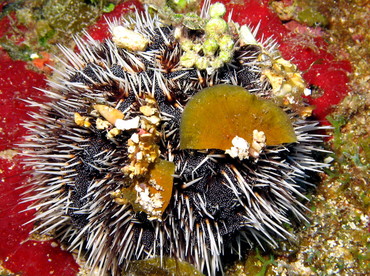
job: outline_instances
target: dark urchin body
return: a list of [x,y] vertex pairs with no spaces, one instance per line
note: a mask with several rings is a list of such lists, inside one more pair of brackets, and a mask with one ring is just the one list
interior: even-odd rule
[[[313,133],[319,128],[317,123],[299,119],[294,114],[290,114],[298,142],[282,146],[267,147],[256,161],[234,159],[217,150],[200,151],[179,149],[179,129],[182,111],[189,99],[201,89],[218,84],[227,83],[241,86],[263,98],[272,98],[269,84],[260,82],[261,71],[255,62],[260,50],[257,46],[235,46],[234,60],[208,75],[207,70],[183,69],[179,66],[180,47],[174,36],[174,27],[161,25],[157,18],[152,18],[146,13],[123,25],[135,24],[137,32],[144,34],[151,41],[145,52],[132,52],[119,48],[109,39],[101,44],[89,38],[86,42],[76,38],[80,53],[61,47],[66,58],[65,67],[58,82],[52,82],[50,91],[44,91],[51,101],[40,105],[40,110],[32,115],[34,120],[27,124],[31,132],[27,162],[34,170],[36,184],[32,186],[33,195],[26,200],[37,200],[38,213],[34,220],[39,221],[38,229],[45,233],[52,231],[73,250],[78,249],[81,254],[86,254],[87,265],[115,275],[127,265],[128,261],[168,255],[188,261],[198,268],[212,274],[222,270],[220,257],[227,251],[240,252],[241,245],[255,241],[275,246],[277,237],[287,238],[292,235],[283,228],[284,223],[291,223],[291,216],[303,220],[301,199],[306,186],[311,184],[309,179],[310,173],[319,171],[324,165],[313,158],[314,151],[321,151],[315,144],[321,143],[321,136]],[[107,130],[99,130],[95,126],[83,127],[76,125],[73,114],[90,115],[93,104],[103,103],[124,112],[128,119],[137,114],[145,94],[150,94],[156,99],[162,120],[160,127],[162,134],[160,145],[161,157],[176,164],[173,196],[161,220],[149,220],[145,212],[134,212],[130,204],[119,205],[112,200],[111,193],[124,185],[121,168],[127,161],[127,140],[134,131],[127,131],[111,139],[107,138]]]

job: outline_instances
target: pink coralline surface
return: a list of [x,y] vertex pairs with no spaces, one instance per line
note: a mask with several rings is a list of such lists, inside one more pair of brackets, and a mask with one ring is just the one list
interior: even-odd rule
[[[303,73],[304,77],[308,84],[316,86],[323,90],[323,95],[316,98],[307,98],[309,103],[316,106],[314,114],[322,121],[330,111],[332,106],[338,103],[348,92],[348,80],[347,73],[351,71],[350,63],[346,61],[337,61],[334,56],[326,51],[327,43],[315,31],[315,36],[306,39],[298,30],[302,30],[298,23],[285,26],[268,6],[268,1],[246,0],[241,4],[234,4],[227,1],[223,1],[229,10],[233,10],[232,19],[241,24],[247,24],[254,27],[260,24],[259,36],[266,38],[271,36],[280,44],[279,49],[283,57],[293,61]],[[26,204],[19,204],[21,193],[26,190],[21,186],[26,183],[27,176],[19,158],[15,157],[9,160],[0,155],[0,262],[6,268],[13,272],[31,276],[56,275],[75,275],[79,269],[71,254],[63,250],[52,241],[37,241],[29,240],[28,233],[33,227],[32,223],[23,225],[33,217],[33,212],[20,212],[26,208]],[[34,87],[46,88],[45,75],[27,69],[27,63],[23,61],[14,61],[0,48],[0,116],[1,120],[0,143],[0,151],[14,149],[15,145],[27,131],[20,124],[28,118],[27,112],[29,108],[21,99],[41,94]],[[93,38],[101,41],[108,36],[108,27],[103,16],[94,26],[90,27],[88,31]],[[131,0],[116,7],[114,11],[104,16],[111,19],[125,13],[141,7],[139,1]],[[11,28],[11,22],[7,16],[0,20],[0,37],[5,35],[7,28]],[[0,4],[0,9],[4,4]]]

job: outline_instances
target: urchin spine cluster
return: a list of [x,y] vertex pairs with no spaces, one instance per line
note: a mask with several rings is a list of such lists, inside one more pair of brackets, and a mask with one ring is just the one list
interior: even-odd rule
[[[321,135],[314,133],[321,128],[317,123],[301,119],[287,107],[298,141],[294,143],[264,148],[256,160],[238,160],[219,150],[180,150],[179,129],[182,111],[189,99],[201,89],[219,84],[229,84],[241,86],[262,98],[273,98],[269,81],[261,76],[262,61],[257,60],[262,48],[272,56],[276,55],[275,45],[273,41],[256,45],[235,43],[232,60],[216,70],[201,70],[194,68],[185,68],[180,65],[180,58],[183,51],[174,33],[177,27],[163,25],[157,16],[151,16],[147,11],[132,18],[118,20],[110,23],[111,31],[119,25],[131,29],[149,41],[145,50],[140,51],[118,47],[111,38],[101,43],[94,40],[86,33],[87,40],[74,37],[80,53],[59,46],[67,60],[61,60],[65,67],[56,82],[50,82],[50,90],[42,90],[50,101],[45,103],[28,102],[40,108],[26,125],[31,133],[24,147],[27,165],[34,171],[34,178],[31,184],[31,195],[24,201],[37,201],[29,209],[37,208],[38,212],[33,221],[39,222],[34,230],[43,233],[53,232],[60,240],[68,244],[70,251],[77,249],[80,255],[85,255],[88,267],[99,270],[101,275],[109,271],[113,276],[126,268],[130,260],[137,260],[160,256],[171,256],[193,263],[200,271],[207,271],[211,276],[222,269],[221,257],[228,251],[241,253],[243,245],[255,242],[277,246],[276,239],[293,237],[282,225],[291,223],[291,215],[300,220],[306,220],[301,211],[307,209],[301,202],[306,185],[311,185],[310,174],[321,170],[326,165],[315,160],[313,154],[320,151]],[[93,105],[102,104],[121,111],[128,120],[137,117],[148,95],[156,100],[161,119],[160,126],[161,138],[159,144],[160,158],[175,163],[176,167],[172,198],[161,219],[150,220],[145,212],[134,212],[131,204],[117,204],[111,193],[128,185],[122,169],[129,161],[126,143],[138,129],[123,131],[111,136],[106,135],[115,126],[99,129],[96,122],[102,117],[94,111]],[[88,119],[89,124],[76,124],[75,113]],[[190,37],[200,34],[184,27],[182,31]]]

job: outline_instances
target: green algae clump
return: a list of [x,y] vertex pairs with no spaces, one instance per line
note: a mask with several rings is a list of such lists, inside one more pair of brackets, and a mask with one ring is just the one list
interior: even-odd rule
[[279,145],[285,143],[292,143],[297,141],[294,129],[287,114],[274,103],[266,100],[260,99],[255,95],[250,94],[247,90],[241,87],[231,85],[223,84],[204,89],[196,94],[187,104],[182,115],[180,127],[180,149],[215,149],[228,150],[232,145],[232,139],[237,136],[244,138],[250,145],[253,141],[253,130],[264,131],[267,145]]

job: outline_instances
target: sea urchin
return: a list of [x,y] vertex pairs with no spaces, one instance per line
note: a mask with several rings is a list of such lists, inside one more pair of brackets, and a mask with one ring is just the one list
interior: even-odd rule
[[317,122],[308,120],[296,109],[304,84],[293,64],[279,57],[273,41],[258,42],[249,28],[223,19],[225,11],[221,3],[210,7],[207,0],[202,14],[197,17],[183,16],[171,26],[162,22],[157,15],[151,16],[148,11],[109,23],[112,37],[100,43],[86,34],[86,40],[75,37],[78,53],[61,46],[65,68],[56,82],[50,82],[50,89],[43,91],[50,101],[37,104],[32,99],[28,102],[39,107],[27,124],[29,131],[28,142],[23,145],[27,163],[34,173],[30,194],[24,201],[37,201],[30,208],[37,208],[35,232],[51,233],[86,257],[87,266],[116,276],[133,260],[170,256],[193,263],[199,270],[212,275],[222,270],[221,257],[227,252],[240,253],[244,244],[256,242],[276,246],[278,238],[292,238],[282,224],[290,224],[293,218],[306,219],[302,213],[305,187],[311,184],[310,175],[326,166],[313,158],[320,150],[321,135],[314,132],[320,129]]

